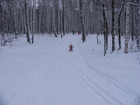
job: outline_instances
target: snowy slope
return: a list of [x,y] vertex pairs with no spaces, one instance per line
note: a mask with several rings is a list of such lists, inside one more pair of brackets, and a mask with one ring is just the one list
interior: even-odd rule
[[[25,42],[25,38],[20,38],[13,43],[12,50],[8,46],[1,48],[0,57],[0,105],[140,105],[140,66],[136,57],[139,54],[132,54],[124,55],[121,51],[117,51],[112,54],[108,53],[104,58],[103,53],[103,45],[97,45],[96,40],[94,36],[89,36],[86,42],[82,43],[80,35],[70,35],[72,34],[64,36],[63,38],[56,38],[48,36],[41,36],[43,37],[36,36],[35,44],[30,45]],[[71,42],[74,46],[74,52],[68,52],[68,47]]]

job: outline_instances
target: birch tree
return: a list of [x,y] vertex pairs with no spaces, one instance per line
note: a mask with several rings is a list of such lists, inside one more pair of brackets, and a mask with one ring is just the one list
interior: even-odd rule
[[32,27],[32,45],[34,43],[34,39],[35,29],[35,14],[36,4],[36,0],[33,0],[33,8],[32,12],[33,10],[32,14],[33,12],[32,19],[32,24],[33,22]]
[[62,0],[59,0],[59,4],[60,14],[60,27],[61,39],[63,37],[62,32],[62,27],[63,29],[62,22],[62,13],[63,7]]
[[103,13],[104,25],[104,57],[106,55],[108,47],[108,25],[105,11],[105,7],[103,3],[102,5],[103,9]]
[[83,1],[81,0],[79,0],[80,6],[79,4],[80,9],[79,7],[80,11],[80,15],[81,25],[82,37],[83,42],[85,42],[86,39],[84,26],[83,13]]
[[124,53],[127,54],[128,52],[128,47],[129,35],[130,25],[129,27],[130,23],[130,7],[129,0],[127,0],[126,3],[126,23],[125,36],[125,42]]
[[63,5],[62,18],[62,24],[63,36],[65,35],[65,0],[63,0]]
[[136,3],[135,8],[135,25],[136,31],[135,29],[136,39],[136,44],[138,49],[140,49],[140,41],[139,43],[140,37],[140,33],[139,35],[140,31],[140,12],[139,14],[140,8],[140,0],[136,0],[135,3]]
[[55,22],[56,24],[55,20],[56,22],[55,17],[55,5],[54,0],[50,2],[50,4],[52,8],[52,22],[53,28],[53,32],[55,36],[56,38],[57,36],[56,30],[56,26]]
[[121,16],[123,8],[124,8],[125,0],[122,2],[122,3],[121,7],[119,11],[118,22],[118,39],[119,47],[119,51],[121,48]]
[[29,18],[28,11],[29,13],[28,8],[28,0],[26,0],[24,1],[25,5],[25,20],[26,26],[25,24],[26,30],[26,34],[27,42],[30,43],[30,39],[29,26]]
[[112,53],[115,49],[115,0],[112,0]]

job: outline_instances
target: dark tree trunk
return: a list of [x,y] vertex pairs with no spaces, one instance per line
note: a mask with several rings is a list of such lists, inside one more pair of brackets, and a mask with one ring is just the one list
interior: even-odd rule
[[104,4],[102,4],[103,9],[103,13],[104,27],[104,57],[106,55],[108,47],[108,27],[107,18],[106,17]]
[[135,27],[134,23],[135,25],[134,20],[135,22],[134,17],[134,12],[133,14],[134,10],[134,6],[132,6],[132,10],[131,21],[132,24],[131,29],[132,27],[131,31],[132,29],[131,35],[132,33],[131,38],[131,40],[134,41],[134,25]]
[[63,34],[64,37],[65,33],[65,15],[64,17],[65,13],[65,6],[64,8],[65,4],[65,0],[63,0],[63,7],[62,20],[62,24]]
[[121,26],[120,23],[121,25],[121,21],[120,18],[121,20],[121,15],[125,2],[125,0],[124,0],[122,4],[121,8],[119,12],[118,23],[118,36],[119,48],[120,51],[121,47]]
[[140,0],[136,0],[136,4],[138,5],[135,5],[135,30],[136,42],[137,48],[140,49],[140,40],[139,42],[140,38],[140,33],[139,35],[140,29],[140,13],[139,15],[140,8],[139,10],[140,6],[139,8]]
[[[35,3],[33,4],[34,6],[33,5],[32,15],[33,13],[32,21],[33,25],[32,26],[32,45],[34,43],[34,39],[35,29]],[[34,2],[35,2],[35,1],[34,0]]]
[[115,0],[112,0],[112,53],[115,49],[115,10],[113,9],[115,9],[114,5],[115,7]]
[[84,26],[83,15],[83,4],[82,0],[78,1],[80,2],[80,14],[81,26],[82,38],[82,39],[84,43],[86,39],[85,34]]
[[124,53],[127,54],[128,52],[128,46],[129,36],[130,30],[129,32],[130,28],[130,5],[129,0],[127,0],[126,5],[126,23],[125,36],[125,44]]
[[28,9],[27,5],[27,1],[25,0],[25,21],[26,27],[25,25],[26,29],[26,32],[27,42],[30,43],[30,39],[29,30],[29,24],[28,15],[28,11],[27,7]]

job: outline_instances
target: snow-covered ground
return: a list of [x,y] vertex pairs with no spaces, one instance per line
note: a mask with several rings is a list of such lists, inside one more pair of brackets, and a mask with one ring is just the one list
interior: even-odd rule
[[[128,53],[130,54],[123,54],[123,50],[119,51],[117,50],[111,54],[108,50],[107,56],[103,56],[103,36],[100,36],[101,44],[96,44],[96,35],[89,35],[86,42],[82,43],[80,35],[73,35],[69,34],[60,39],[60,37],[56,38],[52,36],[46,35],[43,36],[41,35],[35,37],[35,41],[34,45],[26,43],[26,38],[22,37],[12,43],[11,50],[9,45],[4,47],[0,47],[0,105],[140,105],[140,76],[139,53],[133,52]],[[70,43],[74,45],[74,51],[69,53],[68,48]]]

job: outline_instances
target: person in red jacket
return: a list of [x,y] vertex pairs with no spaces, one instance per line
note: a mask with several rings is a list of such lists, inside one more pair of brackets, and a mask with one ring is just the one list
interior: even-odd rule
[[80,33],[82,32],[78,31],[78,35],[82,34]]
[[73,51],[74,46],[71,44],[69,46],[69,51]]

